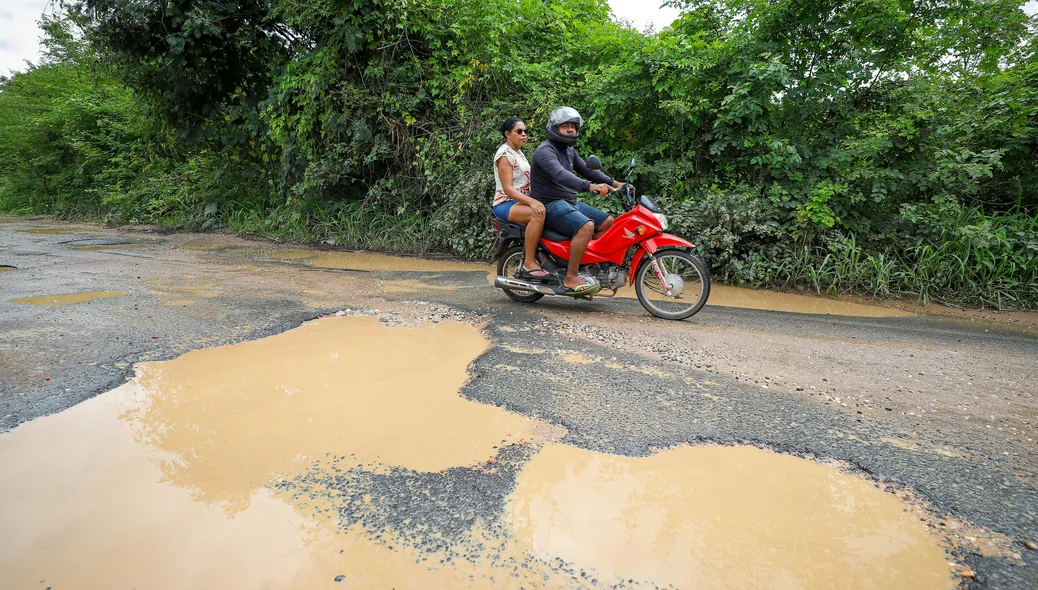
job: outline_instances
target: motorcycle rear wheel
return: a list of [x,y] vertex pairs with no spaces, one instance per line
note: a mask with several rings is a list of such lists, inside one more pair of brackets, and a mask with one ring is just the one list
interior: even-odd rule
[[667,296],[648,256],[643,259],[635,276],[635,287],[638,298],[643,307],[654,315],[663,319],[676,320],[686,319],[701,310],[709,297],[710,287],[709,273],[703,262],[689,253],[679,250],[662,250],[655,253],[655,258],[670,287],[678,291],[676,296]]
[[[522,244],[511,247],[499,259],[497,271],[497,275],[512,278],[518,278],[518,271],[521,269],[525,256]],[[525,291],[518,291],[507,289],[502,289],[508,297],[516,301],[524,303],[532,303],[542,298],[545,294]]]

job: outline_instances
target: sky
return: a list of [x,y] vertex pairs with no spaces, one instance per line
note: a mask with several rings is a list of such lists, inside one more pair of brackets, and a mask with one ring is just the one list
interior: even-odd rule
[[[25,60],[36,61],[39,57],[39,41],[40,31],[36,23],[43,11],[52,5],[55,0],[3,0],[0,6],[0,74],[8,74],[12,71],[21,71],[25,69]],[[664,0],[608,0],[616,17],[620,20],[628,21],[641,31],[651,24],[656,31],[668,25],[679,15],[675,8],[655,8]],[[1024,7],[1028,14],[1034,14],[1038,9],[1038,0],[1032,0]]]

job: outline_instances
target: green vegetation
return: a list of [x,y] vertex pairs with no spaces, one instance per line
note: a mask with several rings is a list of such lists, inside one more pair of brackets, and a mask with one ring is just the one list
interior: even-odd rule
[[614,22],[602,0],[70,0],[63,15],[46,20],[47,52],[41,63],[0,83],[0,210],[250,233],[398,251],[444,251],[471,257],[484,256],[491,243],[489,202],[493,184],[489,166],[500,120],[516,113],[536,132],[556,104],[575,105],[588,121],[579,150],[598,154],[612,171],[635,156],[638,189],[658,196],[672,216],[673,230],[692,240],[718,277],[736,283],[1008,308],[1038,308],[1038,24],[1022,12],[1023,0],[704,0],[676,1],[684,15],[669,28],[648,35]]

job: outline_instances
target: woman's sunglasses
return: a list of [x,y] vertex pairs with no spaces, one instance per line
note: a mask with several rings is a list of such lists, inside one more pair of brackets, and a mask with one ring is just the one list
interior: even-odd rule
[[512,131],[517,134],[526,135],[527,131],[525,128],[516,128]]

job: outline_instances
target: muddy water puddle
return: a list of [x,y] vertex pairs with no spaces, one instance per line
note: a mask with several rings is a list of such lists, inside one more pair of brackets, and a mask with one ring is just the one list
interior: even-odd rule
[[[707,306],[732,307],[785,312],[812,314],[866,317],[900,317],[913,316],[910,312],[886,307],[798,294],[726,286],[716,283],[711,285]],[[617,292],[619,297],[636,298],[634,288],[626,287]]]
[[20,233],[25,233],[49,235],[57,235],[93,232],[98,228],[85,228],[72,226],[70,227],[48,228],[39,228],[16,230]]
[[869,483],[810,461],[748,447],[686,446],[642,458],[615,457],[559,444],[549,444],[524,467],[505,512],[521,544],[543,559],[559,558],[595,570],[606,585],[622,579],[646,580],[679,588],[950,588],[954,586],[944,551],[895,498],[879,491]]
[[5,477],[0,486],[0,588],[129,588],[150,589],[218,588],[250,590],[257,588],[334,589],[343,588],[426,588],[497,587],[494,583],[472,584],[469,577],[486,571],[468,563],[445,568],[385,533],[379,542],[362,529],[336,529],[306,515],[265,488],[250,494],[247,507],[202,502],[189,490],[164,481],[163,465],[177,457],[141,446],[119,415],[136,401],[135,383],[83,403],[64,413],[21,426],[16,432],[0,436],[0,461]]
[[159,244],[129,243],[126,244],[115,244],[93,245],[74,246],[75,249],[79,251],[98,251],[122,249],[134,249],[154,247]]
[[85,292],[66,294],[58,294],[14,299],[10,300],[15,303],[31,304],[41,306],[55,307],[81,303],[106,298],[125,296],[128,292],[118,291],[95,291],[93,292]]
[[498,408],[464,400],[457,393],[468,378],[467,365],[488,346],[478,328],[449,321],[432,326],[384,328],[378,318],[327,318],[267,339],[188,353],[172,361],[138,365],[138,377],[122,387],[53,416],[34,421],[0,437],[0,524],[0,588],[35,587],[42,578],[55,587],[120,588],[339,588],[334,578],[348,575],[354,587],[468,587],[476,566],[432,567],[424,556],[383,536],[379,542],[363,531],[326,526],[263,487],[305,473],[315,459],[336,456],[342,465],[377,471],[391,467],[427,472],[487,463],[500,445],[562,437],[564,431]]
[[487,265],[440,260],[395,256],[372,252],[334,252],[316,251],[314,256],[310,258],[309,265],[316,268],[350,269],[355,270],[380,271],[487,271],[491,268]]
[[295,473],[327,454],[352,457],[356,465],[384,465],[429,472],[475,464],[494,456],[494,446],[535,436],[538,423],[495,407],[466,401],[456,393],[468,378],[467,365],[488,346],[477,328],[447,321],[434,327],[385,329],[376,317],[324,319],[271,338],[188,353],[172,361],[139,365],[137,381],[146,397],[140,409],[125,414],[143,442],[181,458],[165,467],[167,481],[197,490],[202,498],[241,504],[255,488],[285,474]]
[[723,285],[711,285],[711,291],[707,305],[712,305],[789,312],[867,317],[900,317],[913,315],[907,312],[890,308],[804,295],[731,287]]

